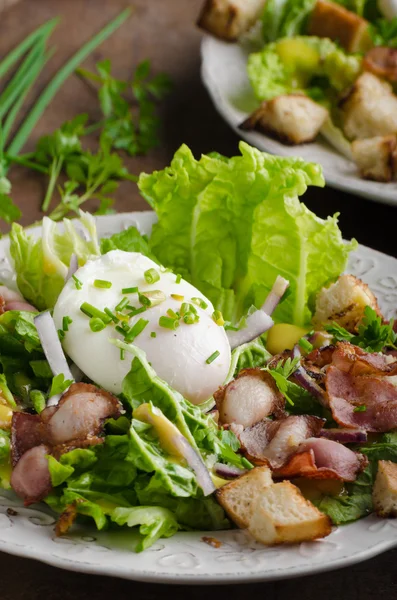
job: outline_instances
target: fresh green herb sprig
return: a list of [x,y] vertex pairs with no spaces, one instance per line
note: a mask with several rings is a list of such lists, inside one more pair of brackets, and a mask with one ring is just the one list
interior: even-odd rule
[[336,323],[325,326],[326,332],[333,334],[333,342],[339,342],[346,341],[358,346],[369,352],[379,352],[386,348],[392,348],[397,349],[397,335],[393,329],[393,319],[388,324],[384,324],[381,317],[377,315],[375,310],[368,306],[365,308],[363,320],[358,327],[358,334],[354,335]]
[[[124,81],[114,78],[111,73],[112,68],[110,60],[105,60],[96,64],[96,74],[80,68],[77,73],[87,80],[100,85],[98,95],[104,119],[101,123],[92,127],[94,129],[101,125],[103,133],[110,142],[112,147],[117,150],[123,150],[132,156],[145,154],[159,143],[158,131],[159,127],[159,120],[155,113],[155,101],[163,98],[171,90],[171,82],[167,75],[161,73],[155,76],[150,75],[150,63],[147,59],[138,65],[130,81]],[[133,108],[125,95],[130,89],[136,104]]]
[[295,405],[294,404],[293,400],[290,398],[289,391],[290,382],[288,380],[291,375],[295,372],[299,365],[300,360],[299,356],[293,359],[289,358],[283,362],[282,358],[275,366],[271,367],[265,369],[273,378],[281,394],[283,394],[291,406]]

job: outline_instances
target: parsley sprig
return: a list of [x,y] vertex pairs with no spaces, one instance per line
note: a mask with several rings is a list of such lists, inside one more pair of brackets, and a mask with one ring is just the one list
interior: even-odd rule
[[[138,65],[130,81],[119,80],[112,76],[111,71],[112,67],[109,59],[97,63],[96,68],[97,73],[93,73],[84,69],[79,69],[78,74],[87,80],[99,85],[98,96],[104,119],[100,124],[103,133],[110,142],[112,147],[117,150],[123,150],[132,156],[145,154],[159,143],[158,131],[160,122],[156,114],[155,100],[161,100],[171,90],[171,82],[167,75],[161,73],[155,76],[151,76],[150,69],[150,63],[147,59]],[[127,98],[128,91],[132,93],[134,103],[132,104]],[[97,128],[94,124],[91,130]]]
[[289,394],[290,384],[288,380],[290,376],[294,373],[299,366],[300,360],[301,358],[297,357],[293,359],[289,358],[286,360],[281,359],[275,366],[269,367],[265,369],[268,373],[270,373],[274,380],[280,393],[283,394],[292,407],[294,403]]
[[332,334],[334,342],[346,341],[358,346],[369,352],[379,352],[386,348],[390,348],[397,349],[397,335],[393,329],[393,318],[388,324],[382,323],[382,317],[378,316],[372,307],[367,306],[364,312],[364,316],[359,326],[357,335],[352,334],[335,322],[325,326],[326,331]]

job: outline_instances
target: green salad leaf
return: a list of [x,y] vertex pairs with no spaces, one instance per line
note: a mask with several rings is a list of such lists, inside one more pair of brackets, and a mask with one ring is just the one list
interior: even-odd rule
[[378,316],[373,308],[366,306],[364,310],[364,316],[358,328],[358,333],[354,335],[338,324],[334,322],[324,327],[333,337],[333,343],[346,341],[362,348],[368,352],[380,352],[385,348],[396,348],[397,340],[397,335],[393,328],[393,319],[388,323],[384,324],[381,316]]
[[344,270],[349,252],[356,243],[344,244],[335,216],[322,221],[300,203],[298,197],[306,191],[308,185],[323,186],[323,177],[318,166],[296,158],[283,158],[267,155],[241,141],[240,146],[241,155],[228,159],[204,155],[197,161],[187,146],[182,146],[176,153],[169,168],[150,174],[141,174],[138,185],[142,194],[157,212],[158,223],[154,225],[150,243],[151,249],[163,265],[180,273],[210,299],[216,308],[222,311],[225,319],[237,322],[252,305],[261,307],[278,274],[290,281],[291,294],[280,304],[275,313],[276,320],[302,325],[309,322],[311,317],[309,302],[321,287],[338,276]]
[[372,497],[372,490],[376,475],[377,463],[370,463],[362,473],[357,477],[355,482],[344,485],[348,494],[339,496],[326,496],[316,503],[319,509],[330,517],[334,525],[341,525],[355,521],[369,514],[373,510]]
[[260,337],[253,340],[253,341],[239,346],[232,351],[232,359],[227,382],[237,376],[242,369],[258,367],[264,366],[271,357],[271,355],[266,349],[265,341]]
[[292,37],[298,35],[304,35],[306,32],[308,19],[314,7],[316,0],[267,0],[262,16],[262,30],[264,42],[272,42],[280,38],[287,37]]
[[259,52],[252,53],[249,57],[247,66],[249,78],[258,101],[269,100],[279,95],[300,92],[314,95],[316,100],[320,92],[324,101],[332,100],[335,92],[341,92],[352,84],[359,74],[361,67],[361,59],[359,55],[348,54],[335,43],[327,38],[321,38],[310,36],[298,36],[291,38],[286,37],[268,44]]
[[158,262],[150,250],[149,242],[146,236],[141,235],[137,228],[133,226],[131,226],[126,229],[107,238],[102,238],[100,242],[100,249],[102,254],[105,254],[110,251],[119,249],[128,252],[139,252],[157,262]]
[[15,405],[12,393],[21,398],[29,405],[33,403],[30,394],[32,390],[47,392],[51,383],[52,373],[47,362],[44,357],[40,342],[34,322],[34,313],[22,311],[8,311],[0,315],[0,363],[2,374],[0,378],[0,388],[3,396],[11,407]]
[[10,434],[7,430],[0,429],[0,487],[4,489],[10,489],[11,465],[11,451]]
[[[13,224],[10,234],[10,252],[14,262],[18,287],[25,299],[30,302],[39,310],[53,308],[64,285],[72,254],[76,254],[80,267],[91,257],[100,255],[100,251],[96,231],[95,219],[88,213],[81,212],[80,221],[63,220],[64,232],[60,232],[56,224],[46,216],[43,220],[42,236],[36,239],[28,235],[25,229],[17,224]],[[86,231],[87,239],[81,236],[79,231],[81,227]]]

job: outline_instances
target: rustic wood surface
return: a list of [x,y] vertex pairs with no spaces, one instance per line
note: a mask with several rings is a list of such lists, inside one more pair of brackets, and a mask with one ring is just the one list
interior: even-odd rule
[[[218,117],[200,81],[200,62],[199,47],[201,34],[193,25],[202,0],[24,0],[2,14],[0,22],[0,56],[11,48],[34,28],[51,17],[62,16],[62,21],[52,39],[58,50],[32,94],[33,98],[59,66],[94,33],[128,4],[135,6],[134,16],[86,62],[87,68],[106,56],[112,59],[117,76],[126,77],[140,60],[150,57],[155,71],[167,71],[174,80],[175,88],[161,110],[163,124],[162,145],[147,157],[129,159],[132,172],[149,171],[166,165],[181,142],[187,143],[197,155],[214,149],[230,155],[236,152],[238,139]],[[71,573],[53,568],[33,561],[0,554],[2,581],[0,585],[0,600],[116,600],[133,596],[142,600],[173,596],[177,600],[188,597],[194,600],[204,593],[209,599],[216,598],[236,600],[244,596],[281,600],[293,598],[305,600],[331,599],[368,600],[380,597],[391,599],[397,595],[396,550],[354,567],[330,573],[276,583],[204,588],[160,586]],[[306,203],[321,216],[341,212],[340,223],[345,237],[356,237],[364,244],[397,256],[396,237],[397,209],[370,202],[327,188],[323,190],[312,189],[305,196]],[[95,97],[87,86],[74,76],[69,80],[50,105],[37,127],[27,148],[32,147],[38,136],[50,132],[62,122],[81,112],[87,112],[94,118],[100,117]],[[21,168],[12,171],[14,198],[23,211],[22,223],[27,224],[41,218],[39,207],[43,191],[43,180]],[[125,211],[145,209],[145,204],[133,184],[125,183],[117,196],[117,209]]]

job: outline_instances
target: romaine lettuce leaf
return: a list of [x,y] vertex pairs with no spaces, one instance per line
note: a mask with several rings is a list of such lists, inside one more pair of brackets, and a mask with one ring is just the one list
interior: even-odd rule
[[278,275],[282,275],[290,281],[291,293],[275,312],[276,319],[301,325],[310,321],[309,301],[322,286],[339,276],[345,267],[348,255],[354,244],[344,244],[335,217],[324,221],[313,214],[297,198],[306,191],[308,185],[322,186],[324,183],[320,167],[297,158],[282,158],[268,155],[240,141],[241,155],[227,160],[204,155],[196,161],[188,147],[183,145],[176,153],[170,167],[149,175],[141,174],[138,184],[141,192],[157,212],[159,222],[154,225],[150,242],[151,248],[162,264],[182,274],[213,302],[216,308],[222,311],[226,319],[236,322],[253,305],[260,307]]
[[241,370],[248,368],[261,367],[265,365],[267,361],[271,358],[271,354],[266,349],[265,342],[259,337],[251,342],[239,346],[233,350],[231,364],[226,383],[236,377]]
[[253,53],[249,56],[247,68],[250,81],[256,96],[260,101],[269,100],[279,95],[300,92],[305,92],[310,96],[312,92],[318,95],[319,86],[325,100],[329,94],[332,100],[332,90],[339,92],[350,86],[358,76],[361,68],[361,57],[357,55],[349,55],[327,38],[321,38],[309,36],[298,36],[291,38],[286,37],[275,42],[267,44],[260,52]]
[[155,506],[141,506],[130,508],[117,508],[111,513],[111,520],[119,525],[126,525],[130,527],[139,526],[139,531],[143,538],[136,548],[137,552],[143,551],[152,545],[157,539],[170,537],[178,531],[179,527],[174,515],[166,508]]
[[[64,285],[72,254],[77,254],[79,266],[83,265],[90,257],[101,255],[98,242],[94,217],[88,213],[81,212],[80,220],[73,222],[67,219],[63,220],[64,232],[59,232],[57,224],[47,217],[43,218],[42,236],[36,239],[28,235],[26,231],[19,225],[14,223],[10,233],[10,252],[14,262],[18,287],[25,299],[33,304],[38,310],[42,310],[53,307]],[[84,229],[85,237],[79,234],[82,227]]]

